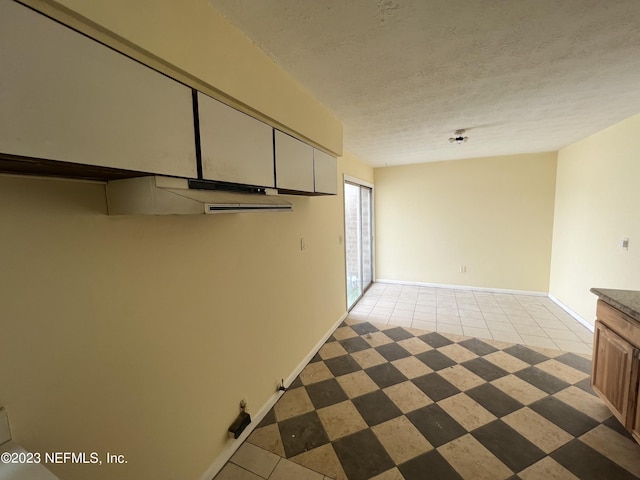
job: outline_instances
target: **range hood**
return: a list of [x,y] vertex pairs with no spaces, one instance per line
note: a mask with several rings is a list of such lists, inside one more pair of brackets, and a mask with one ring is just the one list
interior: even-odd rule
[[[186,179],[158,176],[146,176],[134,178],[113,180],[108,182],[106,188],[109,215],[175,215],[252,212],[275,212],[292,211],[292,204],[277,195],[277,190],[265,189],[253,189],[259,193],[244,193],[240,191],[229,191],[217,189],[214,184],[207,186],[207,182],[197,182],[193,183]],[[206,188],[193,188],[194,184]]]

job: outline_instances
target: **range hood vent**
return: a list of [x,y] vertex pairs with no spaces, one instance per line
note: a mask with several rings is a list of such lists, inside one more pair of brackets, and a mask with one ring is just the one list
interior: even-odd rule
[[235,187],[235,191],[220,190],[224,185],[189,180],[179,178],[156,176],[141,177],[109,181],[106,186],[109,215],[174,215],[251,212],[289,212],[293,210],[291,203],[278,196],[276,190],[248,187]]

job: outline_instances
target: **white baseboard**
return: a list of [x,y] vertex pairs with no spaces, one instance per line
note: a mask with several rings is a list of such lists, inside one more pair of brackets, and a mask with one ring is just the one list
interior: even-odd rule
[[560,301],[552,295],[548,294],[549,299],[551,300],[575,319],[583,325],[593,333],[595,329],[594,325],[591,324],[574,311]]
[[[199,480],[212,480],[219,472],[262,420],[281,396],[283,392],[275,392],[256,414],[252,416],[252,422],[243,432],[238,439],[234,439],[216,458],[212,464],[203,474]],[[346,318],[348,313],[346,311],[339,319],[316,344],[285,380],[285,385],[290,385],[340,325]]]
[[488,292],[535,296],[542,296],[547,297],[548,293],[544,292],[534,291],[514,290],[506,289],[493,288],[470,286],[464,286],[433,283],[417,282],[411,282],[394,280],[384,279],[376,279],[375,282],[378,283],[394,284],[403,285],[453,289],[464,290],[468,290]]

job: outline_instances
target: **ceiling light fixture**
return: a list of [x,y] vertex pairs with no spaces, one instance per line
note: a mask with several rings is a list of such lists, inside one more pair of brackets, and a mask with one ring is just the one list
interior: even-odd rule
[[467,131],[464,129],[459,129],[454,132],[455,137],[451,137],[448,139],[450,143],[454,143],[460,144],[467,141],[468,137],[463,134]]

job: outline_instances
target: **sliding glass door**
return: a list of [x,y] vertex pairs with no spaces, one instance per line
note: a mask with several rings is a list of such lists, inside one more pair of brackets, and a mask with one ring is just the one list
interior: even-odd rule
[[344,188],[345,208],[345,233],[347,289],[347,305],[349,309],[353,306],[373,280],[373,242],[372,219],[372,190],[371,186],[358,183],[354,180],[345,180]]

